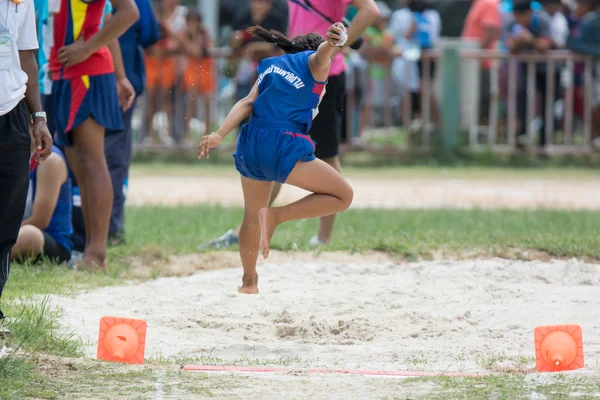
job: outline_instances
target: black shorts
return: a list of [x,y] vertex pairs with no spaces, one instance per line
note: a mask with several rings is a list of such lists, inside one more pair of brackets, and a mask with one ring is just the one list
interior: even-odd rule
[[43,256],[54,262],[59,263],[64,263],[70,261],[71,257],[70,251],[68,250],[54,239],[52,236],[45,232],[43,232],[44,240]]
[[[436,76],[437,65],[437,61],[431,61],[430,64],[430,73],[429,79],[434,80]],[[422,80],[424,73],[424,68],[423,64],[424,64],[423,60],[419,59],[417,63],[419,76]]]
[[346,78],[344,72],[341,75],[330,77],[326,86],[326,92],[319,107],[319,112],[314,120],[311,128],[309,134],[316,143],[315,155],[317,158],[324,159],[334,157],[339,154],[339,148],[344,122],[344,98],[346,90]]
[[490,92],[492,82],[491,81],[491,71],[488,69],[482,69],[480,73],[480,93],[479,114],[480,118],[487,119],[490,117],[491,91]]

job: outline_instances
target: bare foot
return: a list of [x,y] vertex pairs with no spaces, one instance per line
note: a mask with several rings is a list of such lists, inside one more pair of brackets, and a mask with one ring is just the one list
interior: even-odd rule
[[90,272],[107,270],[108,266],[105,260],[103,259],[91,256],[85,256],[73,264],[73,269],[80,271],[86,271]]
[[258,282],[258,276],[256,273],[255,277],[243,276],[242,281],[242,286],[238,286],[238,292],[242,294],[259,294],[259,291],[257,286]]
[[260,209],[258,215],[261,228],[260,248],[263,255],[264,259],[268,259],[270,248],[270,242],[277,226],[268,207]]

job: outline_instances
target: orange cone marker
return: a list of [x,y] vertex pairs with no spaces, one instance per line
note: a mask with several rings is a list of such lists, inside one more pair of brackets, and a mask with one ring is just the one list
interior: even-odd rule
[[105,316],[101,318],[100,323],[98,343],[97,358],[100,360],[118,362],[130,364],[142,364],[144,360],[147,324],[144,320],[129,319]]
[[579,369],[584,367],[584,356],[583,349],[582,330],[579,325],[560,325],[556,326],[548,326],[536,327],[534,331],[536,354],[536,369],[540,372],[555,372]]

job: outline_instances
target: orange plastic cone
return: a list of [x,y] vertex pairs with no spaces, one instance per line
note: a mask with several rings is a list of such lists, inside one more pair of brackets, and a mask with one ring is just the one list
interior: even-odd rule
[[113,317],[102,317],[100,321],[97,356],[99,360],[119,362],[130,364],[142,364],[144,360],[147,324],[144,320],[129,319]]
[[579,369],[584,367],[584,356],[583,349],[582,330],[579,325],[561,325],[557,326],[544,326],[535,328],[534,333],[536,352],[536,369],[540,372],[554,372]]

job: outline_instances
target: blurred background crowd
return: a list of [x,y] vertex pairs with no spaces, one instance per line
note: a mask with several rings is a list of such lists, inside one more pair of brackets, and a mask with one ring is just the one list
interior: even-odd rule
[[[377,2],[381,17],[365,32],[363,44],[359,50],[346,49],[346,142],[359,146],[373,127],[402,126],[412,133],[426,132],[430,134],[441,131],[443,80],[443,51],[449,47],[471,52],[471,58],[463,57],[457,76],[456,98],[461,100],[459,127],[470,133],[471,143],[487,137],[489,144],[511,143],[511,120],[514,120],[514,146],[537,144],[544,146],[549,136],[551,142],[570,145],[584,141],[584,130],[588,130],[589,146],[600,147],[600,125],[598,76],[600,69],[590,61],[591,87],[586,99],[584,80],[586,63],[572,54],[597,57],[600,53],[598,0],[515,0],[448,1],[444,0],[392,0]],[[147,93],[134,118],[134,136],[137,144],[192,147],[199,137],[213,129],[235,101],[246,95],[254,83],[257,61],[278,54],[270,45],[256,41],[244,31],[254,24],[286,33],[288,21],[288,0],[219,1],[217,14],[209,18],[198,11],[207,8],[199,4],[177,0],[163,0],[154,4],[165,35],[161,41],[146,51]],[[511,72],[507,55],[521,56]],[[356,11],[349,5],[346,16],[350,22]],[[528,70],[528,60],[537,62]],[[511,89],[511,80],[517,85]]]

